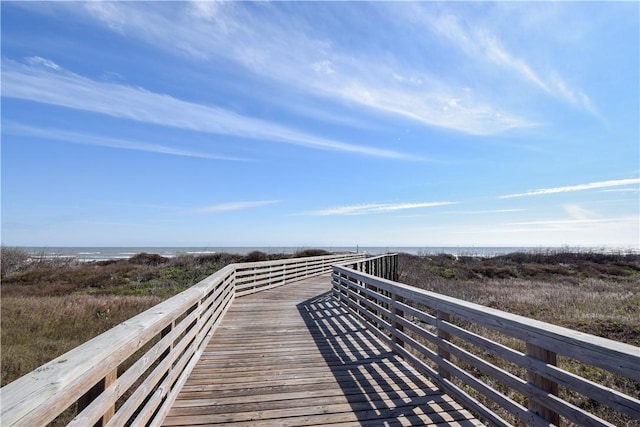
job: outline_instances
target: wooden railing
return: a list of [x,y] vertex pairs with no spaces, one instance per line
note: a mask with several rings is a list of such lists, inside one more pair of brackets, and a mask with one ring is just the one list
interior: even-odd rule
[[[601,372],[619,377],[621,381],[635,382],[636,390],[640,390],[640,348],[500,311],[391,281],[372,275],[382,271],[374,265],[381,262],[373,258],[346,266],[334,266],[332,277],[335,297],[354,315],[362,319],[370,330],[451,396],[492,425],[507,426],[513,422],[533,426],[546,426],[572,423],[579,426],[610,426],[615,425],[561,398],[573,394],[581,395],[584,400],[604,405],[628,421],[627,425],[640,425],[640,402],[637,395],[631,396],[580,376],[577,372]],[[574,364],[583,367],[571,372],[558,366],[559,358],[563,358],[563,366]]]
[[312,276],[330,272],[332,264],[352,261],[365,257],[361,253],[329,256],[300,258],[264,262],[232,264],[227,266],[185,291],[157,305],[57,358],[0,389],[1,416],[0,426],[31,426],[46,425],[67,410],[77,412],[69,425],[76,426],[107,425],[159,425],[235,297],[274,287]]

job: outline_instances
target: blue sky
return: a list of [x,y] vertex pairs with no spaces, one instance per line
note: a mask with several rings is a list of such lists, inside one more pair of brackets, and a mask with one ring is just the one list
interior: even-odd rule
[[2,25],[2,244],[33,246],[368,246],[640,246],[639,2],[496,3],[434,2],[1,2]]

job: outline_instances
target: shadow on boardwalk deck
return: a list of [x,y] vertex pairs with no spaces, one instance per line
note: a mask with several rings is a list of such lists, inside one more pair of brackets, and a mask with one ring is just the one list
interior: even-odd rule
[[322,425],[346,426],[419,425],[481,425],[478,421],[385,347],[331,298],[329,276],[321,276],[236,299],[183,388],[166,419],[164,425],[285,426]]

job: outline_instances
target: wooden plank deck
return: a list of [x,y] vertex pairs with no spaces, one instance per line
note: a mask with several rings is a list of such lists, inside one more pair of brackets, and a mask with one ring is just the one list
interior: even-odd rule
[[164,422],[166,426],[220,425],[225,426],[301,426],[305,425],[342,426],[422,425],[475,426],[482,425],[460,406],[440,391],[401,359],[392,353],[332,299],[330,277],[325,275],[236,299],[180,393]]

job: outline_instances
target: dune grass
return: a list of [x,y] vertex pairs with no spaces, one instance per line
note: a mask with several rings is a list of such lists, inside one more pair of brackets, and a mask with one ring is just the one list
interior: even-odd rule
[[82,294],[60,296],[33,296],[3,297],[1,302],[2,316],[2,386],[20,376],[37,368],[43,364],[160,302],[162,298],[151,296],[89,295]]
[[402,254],[399,259],[399,281],[429,290],[512,313],[638,346],[640,342],[640,255],[628,254],[613,255],[584,253],[545,253],[519,253],[490,258],[468,257],[455,257],[448,255],[434,255],[414,256]]
[[3,248],[2,253],[4,269],[0,293],[1,324],[0,337],[2,346],[1,359],[1,385],[12,381],[71,349],[189,287],[226,265],[243,259],[241,255],[218,254],[202,256],[179,256],[171,259],[152,254],[139,254],[128,260],[124,260],[84,263],[66,259],[52,259],[44,257],[28,260],[21,259],[20,249]]
[[[438,254],[415,256],[403,254],[399,257],[399,281],[435,292],[546,322],[640,347],[640,255],[624,255],[559,253],[513,254],[493,258],[460,257]],[[640,396],[640,383],[592,366],[586,365],[569,358],[560,356],[557,361],[561,368],[631,396]],[[640,427],[640,421],[619,413],[568,389],[560,387],[561,398],[616,425],[631,427]],[[521,378],[525,377],[523,369],[493,356],[454,337],[454,343]],[[525,351],[523,342],[492,330],[474,325],[466,325],[471,331],[521,352]],[[527,399],[462,362],[458,363],[480,376],[488,384],[523,404]],[[454,380],[469,393],[511,422],[520,425],[512,416],[487,399],[462,383]],[[574,426],[565,419],[562,425]],[[434,345],[428,345],[433,351],[437,351]]]
[[[99,334],[191,286],[229,263],[247,261],[259,261],[288,257],[292,255],[253,252],[244,256],[223,253],[166,258],[152,254],[139,254],[127,260],[82,263],[67,259],[33,258],[19,249],[2,248],[2,282],[0,288],[1,329],[1,385],[6,384]],[[488,258],[434,254],[413,255],[401,254],[399,258],[399,281],[439,293],[634,345],[640,346],[640,255],[613,254],[541,253],[520,253]],[[620,388],[620,378],[602,377],[602,372],[595,371],[590,374],[596,381]],[[626,381],[621,388],[628,394],[640,393],[640,384]],[[328,254],[322,251],[304,250],[294,256],[314,256]],[[639,426],[640,422],[613,418],[617,425]],[[573,403],[586,407],[594,402],[581,402],[577,396]]]
[[45,254],[34,257],[22,249],[2,247],[2,281],[0,287],[0,341],[2,346],[1,357],[0,382],[3,386],[86,341],[197,283],[230,263],[261,261],[295,257],[329,255],[326,251],[309,249],[292,254],[268,254],[258,251],[243,255],[223,253],[200,255],[180,255],[169,259],[156,254],[140,253],[127,260],[115,260],[85,263],[68,258],[50,258]]

